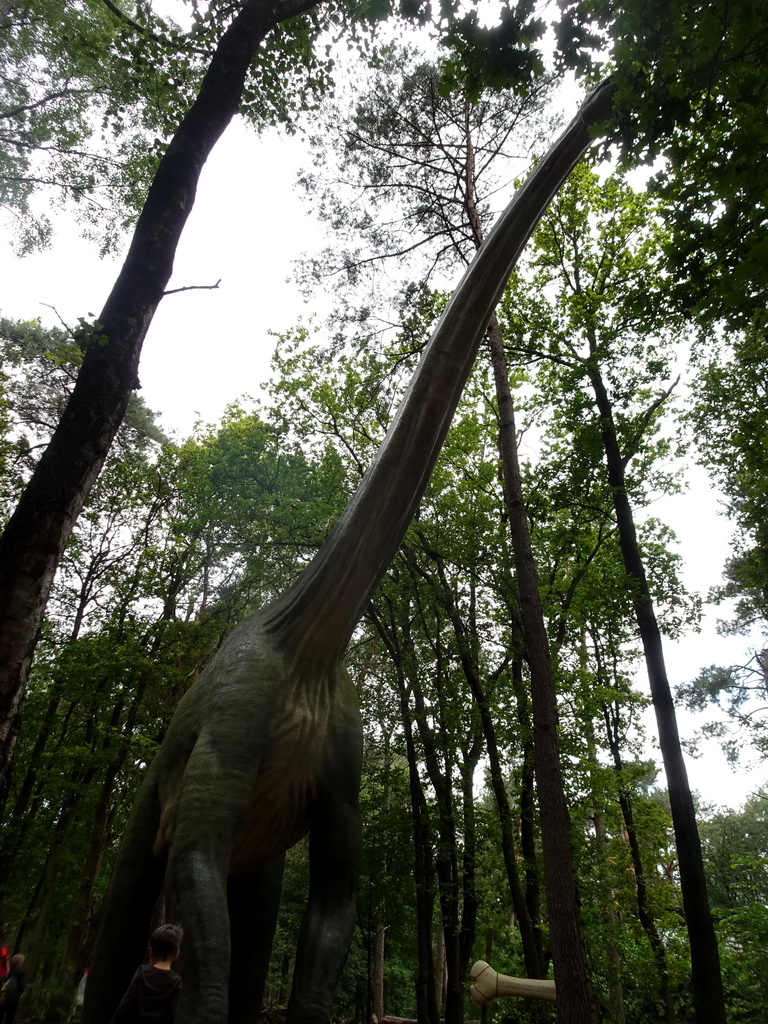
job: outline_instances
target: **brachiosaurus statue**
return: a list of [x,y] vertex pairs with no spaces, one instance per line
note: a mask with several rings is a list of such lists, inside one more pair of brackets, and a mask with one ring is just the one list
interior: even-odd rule
[[145,949],[150,915],[163,888],[168,919],[182,923],[185,933],[180,964],[183,982],[178,1024],[244,1024],[258,1017],[278,907],[284,852],[309,832],[310,885],[296,956],[287,1024],[326,1024],[352,935],[359,852],[358,794],[363,740],[355,689],[340,663],[356,624],[397,549],[428,482],[488,322],[517,259],[540,216],[591,140],[589,128],[609,115],[611,87],[605,82],[589,95],[573,121],[526,181],[485,241],[442,315],[374,462],[324,544],[296,582],[271,605],[237,625],[179,705],[139,793],[115,864],[92,957],[84,1009],[84,1024],[107,1024]]

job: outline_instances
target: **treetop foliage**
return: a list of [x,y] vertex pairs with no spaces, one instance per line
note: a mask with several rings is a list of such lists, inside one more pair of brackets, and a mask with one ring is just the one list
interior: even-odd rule
[[768,164],[754,155],[768,151],[768,119],[765,114],[765,97],[768,92],[768,13],[764,4],[756,5],[749,0],[639,0],[563,0],[561,22],[557,30],[561,60],[597,77],[609,70],[616,87],[617,137],[625,163],[664,161],[652,180],[674,233],[667,251],[682,306],[699,314],[744,326],[765,302],[768,291],[765,226],[768,221]]
[[[739,532],[734,555],[727,568],[727,581],[720,597],[738,596],[734,626],[746,630],[754,623],[768,621],[768,494],[768,429],[765,412],[768,395],[768,325],[765,316],[758,318],[747,330],[709,341],[698,354],[700,388],[695,402],[688,411],[695,432],[700,460],[716,477],[728,500],[727,509]],[[737,398],[739,415],[734,419],[734,403]]]
[[[44,192],[60,205],[75,209],[86,231],[105,251],[114,247],[139,210],[163,150],[196,94],[210,58],[225,29],[244,4],[223,0],[181,2],[89,0],[19,0],[0,8],[0,204],[13,216],[17,248],[23,253],[49,243],[53,226],[34,198]],[[430,2],[379,0],[317,0],[300,16],[285,20],[270,33],[269,45],[258,47],[242,97],[241,113],[257,129],[277,124],[292,132],[301,113],[311,110],[334,86],[333,38],[345,37],[350,45],[371,50],[377,26],[392,18],[443,34],[450,25],[457,35],[446,39],[451,46],[468,33],[473,45],[464,48],[473,55],[479,43],[476,13],[459,14],[458,4],[444,0],[438,12]],[[526,55],[540,31],[526,1],[517,10],[503,9],[502,36],[495,51],[508,65],[505,81],[533,82],[538,64]]]
[[132,21],[120,19],[104,0],[67,0],[63,3],[21,0],[8,5],[0,20],[0,201],[17,219],[17,244],[22,253],[49,241],[52,223],[33,198],[42,190],[57,204],[75,206],[90,234],[107,250],[139,209],[163,142],[178,116],[179,102],[186,103],[193,93],[193,67],[199,71],[200,56],[178,47],[181,34],[164,21],[158,31],[167,31],[166,37],[137,29]]
[[[83,352],[77,340],[77,333],[59,328],[43,328],[38,321],[17,321],[0,317],[0,480],[0,518],[4,521],[55,428],[74,385]],[[162,444],[168,441],[156,422],[156,414],[148,408],[141,397],[135,394],[131,398],[123,426],[118,436],[116,454],[119,459],[132,449],[143,449],[151,443]]]

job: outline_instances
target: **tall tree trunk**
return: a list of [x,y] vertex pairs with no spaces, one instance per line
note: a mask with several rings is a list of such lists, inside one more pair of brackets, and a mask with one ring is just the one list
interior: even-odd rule
[[[612,899],[609,899],[605,912],[607,927],[606,971],[611,1024],[625,1024],[626,1018],[625,1012],[621,958],[616,939],[620,933],[620,922],[619,915]],[[606,836],[602,810],[596,809],[594,815],[595,838],[601,865],[605,865]]]
[[[406,702],[403,713],[415,718],[429,780],[433,789],[438,821],[434,866],[437,879],[442,922],[441,933],[444,971],[436,970],[438,985],[444,980],[445,1004],[445,1024],[462,1024],[466,965],[462,960],[461,927],[461,896],[465,881],[458,861],[458,841],[453,786],[452,757],[445,757],[445,767],[441,765],[440,753],[447,754],[445,748],[438,750],[443,734],[430,724],[430,716],[421,688],[415,683],[410,689],[415,713]],[[438,711],[442,712],[447,702],[442,692],[445,656],[440,640],[438,625],[432,643],[436,658],[435,681]],[[414,649],[408,622],[400,622],[399,631],[405,651],[410,652]],[[467,755],[467,760],[477,762],[482,746],[475,741]],[[418,604],[419,593],[415,589],[413,599]],[[466,881],[471,888],[474,879]]]
[[[387,927],[386,898],[382,896],[374,915],[375,929],[373,972],[372,986],[373,990],[372,1007],[375,1016],[379,1021],[384,1015],[384,982]],[[382,809],[385,815],[391,810],[392,799],[390,781],[390,769],[392,761],[391,734],[387,729],[383,731],[384,770],[382,804]],[[387,835],[380,835],[379,844],[383,852],[383,870],[385,878],[389,876],[391,868],[390,845]]]
[[82,952],[89,925],[92,895],[109,832],[107,827],[115,780],[125,763],[132,748],[138,715],[150,678],[150,672],[145,670],[137,687],[123,728],[120,744],[104,773],[91,822],[88,850],[83,867],[74,913],[70,926],[64,965],[70,976],[69,980],[74,986],[80,976],[82,965]]
[[[435,855],[435,862],[443,927],[442,932],[445,961],[445,1024],[462,1024],[465,980],[468,963],[462,959],[462,896],[474,900],[474,877],[464,875],[464,866],[473,868],[474,864],[466,861],[459,867],[456,812],[453,788],[452,758],[447,756],[446,747],[442,749],[444,765],[441,769],[438,744],[442,739],[442,732],[430,727],[429,714],[421,690],[414,686],[413,693],[416,720],[428,775],[434,791],[438,818],[438,843]],[[434,649],[436,656],[435,683],[438,693],[438,708],[442,710],[456,698],[452,695],[447,699],[443,693],[446,657],[440,639],[440,626],[435,631]],[[481,752],[479,737],[474,735],[470,750],[464,752],[465,770],[473,771]],[[417,590],[413,599],[418,603],[419,595]]]
[[699,833],[678,730],[674,703],[665,667],[662,641],[638,543],[632,510],[626,488],[625,461],[622,457],[614,424],[612,406],[597,363],[593,358],[587,365],[599,415],[609,483],[612,493],[623,562],[630,583],[632,599],[643,648],[668,788],[679,862],[680,880],[692,961],[692,987],[697,1024],[727,1024],[718,948],[709,902]]
[[476,888],[477,835],[476,830],[474,788],[474,777],[484,746],[482,731],[478,727],[471,748],[464,756],[460,768],[462,783],[463,821],[463,850],[461,876],[462,880],[462,903],[458,939],[460,975],[459,981],[463,998],[464,981],[476,936],[479,904]]
[[[499,445],[504,485],[504,498],[508,514],[521,606],[523,626],[530,669],[534,726],[534,754],[541,823],[546,885],[550,908],[557,907],[556,913],[550,912],[550,931],[557,984],[559,1017],[564,1024],[597,1024],[597,1009],[586,960],[578,902],[576,877],[572,855],[570,825],[562,780],[557,733],[557,708],[547,632],[545,626],[530,538],[519,469],[514,412],[503,345],[497,319],[493,314],[487,332],[499,411]],[[471,138],[467,135],[465,166],[465,209],[476,246],[480,247],[484,239],[477,205],[474,152]]]
[[381,1020],[384,1015],[384,978],[385,952],[387,927],[380,921],[376,926],[375,931],[373,966],[373,979],[372,983],[373,991],[373,1012],[377,1020]]
[[152,182],[123,267],[97,321],[102,326],[87,348],[73,393],[58,425],[0,540],[0,817],[7,801],[13,751],[20,726],[20,713],[28,674],[51,583],[70,533],[104,461],[125,412],[130,392],[138,386],[137,369],[142,343],[172,273],[175,250],[193,204],[200,172],[214,145],[239,108],[245,78],[257,47],[277,24],[318,4],[319,0],[278,0],[273,4],[248,0],[224,33],[214,53],[198,95],[170,143]]
[[464,972],[461,965],[459,943],[460,919],[460,874],[457,856],[458,841],[455,821],[451,780],[440,771],[434,734],[427,724],[427,714],[422,695],[415,690],[416,719],[429,778],[434,790],[438,821],[438,842],[434,858],[442,920],[442,934],[445,975],[445,1024],[463,1024],[463,990]]
[[558,988],[558,1014],[561,1024],[597,1024],[597,1009],[586,960],[571,842],[571,830],[563,785],[559,752],[557,703],[549,649],[523,496],[517,451],[514,412],[500,332],[494,316],[488,332],[499,410],[499,445],[503,470],[505,502],[508,512],[531,680],[536,781],[542,830],[542,845],[555,976]]

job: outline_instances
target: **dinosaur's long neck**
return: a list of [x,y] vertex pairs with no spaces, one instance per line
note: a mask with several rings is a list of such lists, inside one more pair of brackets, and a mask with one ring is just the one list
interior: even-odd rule
[[609,117],[613,87],[606,81],[590,93],[577,115],[526,181],[488,235],[447,306],[421,358],[408,389],[374,461],[326,541],[298,580],[262,614],[267,628],[280,634],[297,657],[322,661],[341,656],[370,597],[389,566],[427,486],[490,317],[523,248],[540,217],[591,141],[589,127]]

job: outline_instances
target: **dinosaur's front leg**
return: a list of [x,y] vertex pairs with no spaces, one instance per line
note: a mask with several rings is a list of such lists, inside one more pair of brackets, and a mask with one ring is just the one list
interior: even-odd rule
[[236,834],[246,814],[258,766],[258,755],[254,752],[250,763],[225,746],[226,738],[204,733],[198,739],[186,765],[177,807],[165,881],[168,918],[184,925],[184,936],[179,966],[183,982],[178,1024],[226,1024],[228,1017],[228,981],[230,966],[230,934],[227,898],[227,876]]
[[292,992],[288,1007],[287,1024],[328,1024],[334,993],[347,958],[355,921],[355,908],[360,856],[360,831],[358,807],[359,755],[356,750],[346,750],[346,770],[325,788],[323,797],[317,802],[310,829],[309,857],[310,865],[310,893],[300,932]]

